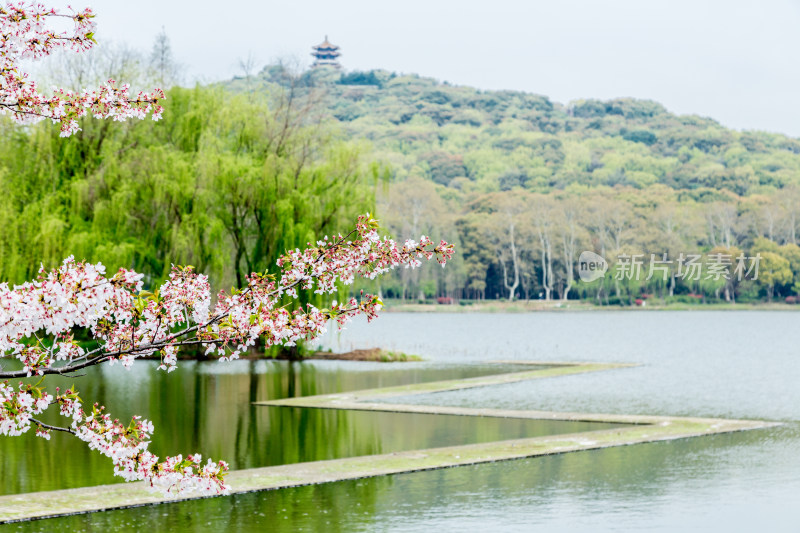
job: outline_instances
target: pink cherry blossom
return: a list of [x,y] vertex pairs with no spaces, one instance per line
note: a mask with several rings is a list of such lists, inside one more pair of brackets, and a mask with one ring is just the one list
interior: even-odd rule
[[[330,308],[320,309],[312,305],[288,309],[286,298],[298,298],[298,289],[332,295],[341,284],[351,285],[356,276],[371,279],[396,267],[417,268],[423,260],[435,259],[443,265],[455,253],[452,245],[442,241],[436,246],[427,236],[401,245],[377,232],[378,223],[367,214],[358,218],[355,229],[346,236],[327,237],[303,249],[290,250],[277,260],[277,273],[252,273],[247,279],[247,285],[230,293],[219,293],[213,306],[208,278],[191,267],[174,266],[167,280],[155,292],[142,291],[142,275],[123,268],[108,278],[102,265],[78,262],[71,256],[53,271],[41,270],[37,279],[12,288],[0,283],[0,348],[4,356],[18,359],[23,370],[0,371],[0,379],[42,376],[36,385],[0,383],[0,435],[17,436],[35,427],[37,435],[49,440],[52,430],[71,433],[111,459],[115,474],[129,481],[142,480],[169,494],[218,494],[228,490],[223,478],[229,467],[224,461],[201,463],[200,455],[177,456],[160,459],[148,450],[153,424],[137,416],[126,426],[106,414],[104,407],[96,405],[87,413],[76,389],[48,393],[42,383],[48,375],[67,373],[104,362],[129,367],[140,357],[158,355],[162,361],[158,368],[170,372],[177,368],[180,347],[198,345],[223,362],[236,358],[260,339],[265,346],[290,345],[324,334],[331,320],[341,328],[356,315],[364,313],[371,322],[383,305],[377,296],[362,293],[346,302],[333,302]],[[66,427],[49,426],[33,418],[54,404],[60,413],[70,421]],[[87,352],[73,338],[74,328],[86,329],[99,346]]]
[[[111,80],[95,89],[75,92],[57,88],[48,95],[41,93],[37,85],[21,67],[20,62],[27,59],[35,60],[49,55],[58,49],[69,49],[75,52],[82,52],[94,47],[94,14],[90,8],[62,13],[35,2],[0,3],[0,112],[9,113],[16,122],[27,123],[48,119],[60,124],[62,136],[69,136],[80,130],[77,120],[87,115],[121,121],[131,118],[143,118],[150,112],[154,121],[160,119],[163,109],[158,102],[166,97],[161,89],[156,89],[150,93],[130,94],[128,85]],[[48,22],[55,18],[72,19],[73,31],[58,33],[48,27]]]

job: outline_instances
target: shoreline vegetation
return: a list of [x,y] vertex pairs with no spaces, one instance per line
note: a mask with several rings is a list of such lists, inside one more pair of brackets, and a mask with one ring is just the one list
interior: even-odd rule
[[[254,76],[221,84],[236,95],[297,89],[304,96],[321,90],[326,96],[320,106],[347,139],[367,139],[371,147],[366,159],[387,163],[387,188],[376,190],[376,216],[397,239],[416,238],[415,232],[439,236],[456,245],[457,254],[445,271],[430,265],[416,272],[393,271],[381,280],[382,297],[408,300],[445,298],[462,299],[572,299],[626,305],[658,294],[693,306],[692,300],[734,302],[799,299],[800,276],[800,140],[781,135],[728,129],[710,118],[672,113],[658,102],[626,98],[608,100],[584,99],[562,104],[542,95],[512,91],[482,91],[417,75],[402,75],[380,70],[347,72],[315,69],[294,76],[281,65],[271,65]],[[582,251],[598,254],[606,264],[609,275],[589,283],[577,282]]]
[[[318,351],[307,357],[303,358],[305,360],[341,360],[358,361],[381,362],[419,362],[424,360],[420,356],[408,354],[397,351],[391,351],[378,348],[370,348],[368,349],[358,349],[342,353],[335,353],[327,351]],[[276,359],[282,359],[279,355]]]
[[[346,352],[336,353],[329,351],[318,351],[306,353],[288,350],[282,351],[275,356],[266,354],[261,351],[254,349],[240,356],[239,359],[248,360],[277,360],[288,361],[333,360],[392,363],[397,362],[418,362],[425,361],[422,357],[397,351],[392,351],[379,348],[369,348],[367,349],[357,349]],[[199,352],[188,350],[179,355],[178,360],[210,360],[212,359]],[[160,356],[148,356],[139,358],[146,360],[160,360]]]
[[408,301],[407,302],[384,300],[385,304],[383,311],[388,313],[397,312],[424,313],[515,313],[538,312],[581,312],[604,311],[717,311],[721,310],[740,311],[800,311],[800,306],[777,302],[751,302],[741,303],[713,302],[701,303],[669,302],[648,300],[644,305],[633,304],[629,305],[601,305],[581,300],[556,301],[536,300],[518,300],[511,302],[504,300],[463,301],[452,304],[423,303]]

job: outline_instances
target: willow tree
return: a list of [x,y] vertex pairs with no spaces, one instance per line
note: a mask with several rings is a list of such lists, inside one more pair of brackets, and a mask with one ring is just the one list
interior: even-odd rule
[[293,103],[271,104],[267,97],[246,99],[213,88],[173,89],[168,94],[166,118],[159,123],[119,124],[87,120],[80,134],[63,140],[44,124],[27,131],[16,128],[5,132],[6,142],[0,152],[0,181],[10,193],[0,200],[9,231],[1,237],[0,273],[18,282],[34,274],[43,260],[47,267],[58,263],[62,257],[72,254],[113,267],[136,268],[154,279],[168,274],[172,262],[188,263],[211,275],[214,286],[242,285],[245,274],[271,266],[283,250],[304,246],[317,235],[339,231],[360,212],[373,210],[376,167],[365,163],[361,148],[341,140],[323,124],[309,120],[310,112]]
[[282,250],[303,246],[317,235],[343,228],[356,212],[374,209],[374,183],[378,175],[377,166],[366,164],[359,146],[339,140],[324,124],[314,119],[313,109],[291,97],[280,96],[274,99],[255,99],[226,95],[211,126],[199,136],[197,170],[199,188],[210,192],[209,211],[228,237],[233,255],[233,274],[239,284],[247,273],[263,269],[272,263]]

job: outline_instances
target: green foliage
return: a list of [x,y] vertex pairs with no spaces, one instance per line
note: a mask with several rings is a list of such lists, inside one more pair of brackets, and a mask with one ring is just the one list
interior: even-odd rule
[[758,283],[766,289],[768,300],[772,299],[774,288],[777,285],[782,285],[791,283],[792,279],[792,273],[788,260],[775,253],[769,252],[760,253],[761,259],[759,264],[758,277]]
[[652,132],[648,130],[632,130],[634,131],[627,132],[623,134],[623,139],[633,142],[637,142],[645,144],[649,146],[655,144],[658,139],[656,135]]
[[[327,109],[349,136],[370,140],[377,156],[391,162],[396,180],[422,174],[440,184],[470,192],[489,192],[518,187],[541,192],[577,185],[628,185],[640,188],[660,183],[676,190],[711,189],[749,196],[763,186],[778,188],[800,183],[800,142],[783,136],[761,132],[737,132],[724,128],[711,119],[694,116],[675,116],[655,102],[630,99],[576,101],[567,106],[556,103],[543,96],[512,91],[481,91],[411,75],[398,76],[382,70],[340,73],[330,79],[314,78],[311,72],[300,77],[299,89],[324,93]],[[284,68],[275,66],[266,68],[259,79],[261,90],[272,90],[275,84],[287,85]],[[242,79],[226,85],[233,91],[252,90]],[[508,178],[527,176],[523,181]]]
[[[421,197],[411,203],[392,199],[379,204],[379,216],[388,220],[387,228],[400,238],[415,238],[419,233],[446,234],[459,245],[459,254],[444,274],[428,266],[418,273],[395,273],[382,282],[382,289],[391,297],[411,298],[449,296],[493,298],[506,294],[501,257],[509,257],[507,249],[489,244],[502,241],[489,229],[503,227],[489,200],[498,192],[520,199],[537,192],[555,200],[549,213],[537,223],[533,204],[515,229],[521,265],[519,295],[535,298],[544,293],[542,269],[552,268],[553,295],[629,305],[643,293],[654,293],[663,298],[683,298],[692,303],[769,297],[769,290],[784,295],[800,286],[800,249],[796,246],[800,225],[800,155],[800,142],[782,135],[728,130],[709,118],[673,115],[656,102],[631,99],[581,100],[563,106],[543,96],[512,91],[482,91],[412,75],[396,76],[384,71],[346,73],[306,89],[324,91],[327,109],[350,137],[370,140],[376,157],[391,166],[391,182],[385,195],[393,199],[417,193]],[[763,249],[787,260],[793,278],[785,283],[781,268],[773,285],[715,279],[621,282],[608,277],[593,284],[569,283],[570,259],[564,252],[565,238],[582,250],[590,250],[613,257],[620,253],[667,254],[674,262],[680,253],[704,256],[724,250],[753,255]],[[547,229],[552,266],[543,265],[538,227]]]
[[191,264],[211,276],[213,287],[241,286],[247,273],[269,269],[285,249],[301,247],[321,236],[347,229],[358,214],[374,209],[374,187],[378,169],[364,164],[361,146],[339,140],[332,129],[315,123],[306,107],[279,95],[271,99],[239,96],[212,88],[176,89],[169,91],[163,120],[122,123],[86,119],[78,136],[60,140],[57,130],[45,124],[30,128],[5,128],[0,153],[0,182],[5,193],[0,200],[0,216],[6,229],[0,237],[0,277],[17,283],[34,276],[41,263],[50,268],[68,255],[105,264],[110,271],[126,266],[145,273],[148,283],[162,280],[174,264]]
[[381,350],[379,355],[378,362],[416,362],[423,361],[423,358],[419,356],[397,351],[393,351]]
[[336,83],[343,85],[371,85],[380,86],[382,85],[382,81],[376,73],[375,71],[363,72],[355,71],[345,74],[344,73]]
[[[247,272],[268,269],[280,252],[346,226],[356,214],[376,207],[386,229],[400,240],[426,234],[456,243],[459,253],[445,270],[426,265],[422,270],[396,272],[381,281],[380,291],[390,297],[432,300],[439,297],[496,298],[508,293],[502,277],[510,259],[502,237],[496,198],[511,198],[527,206],[514,229],[518,243],[521,297],[536,298],[544,292],[543,271],[551,268],[552,295],[628,305],[644,293],[696,303],[721,299],[743,301],[797,292],[800,275],[800,141],[776,134],[728,130],[707,117],[673,115],[656,102],[629,99],[581,100],[563,106],[543,96],[511,91],[484,91],[386,71],[344,72],[319,68],[294,77],[283,65],[272,65],[253,78],[234,80],[220,87],[170,90],[164,121],[120,124],[87,119],[80,134],[64,141],[47,124],[27,129],[0,124],[0,181],[7,192],[0,200],[0,275],[14,282],[32,277],[41,262],[50,267],[67,255],[145,271],[148,281],[163,278],[172,263],[191,263],[210,275],[217,288],[241,283]],[[773,254],[765,280],[723,283],[719,280],[618,282],[609,276],[592,284],[573,283],[575,258],[565,251],[568,246],[605,255],[611,264],[622,253],[707,255],[723,250]],[[372,188],[379,175],[387,178],[376,206]],[[368,144],[372,148],[367,159],[381,162],[381,167],[364,164]]]

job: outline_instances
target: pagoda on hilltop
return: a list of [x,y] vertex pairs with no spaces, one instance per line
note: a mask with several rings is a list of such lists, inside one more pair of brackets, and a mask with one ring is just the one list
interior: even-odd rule
[[327,34],[323,43],[312,47],[313,51],[311,54],[315,59],[312,68],[315,68],[323,66],[330,66],[339,69],[341,66],[338,61],[338,57],[342,54],[339,51],[339,46],[329,43]]

